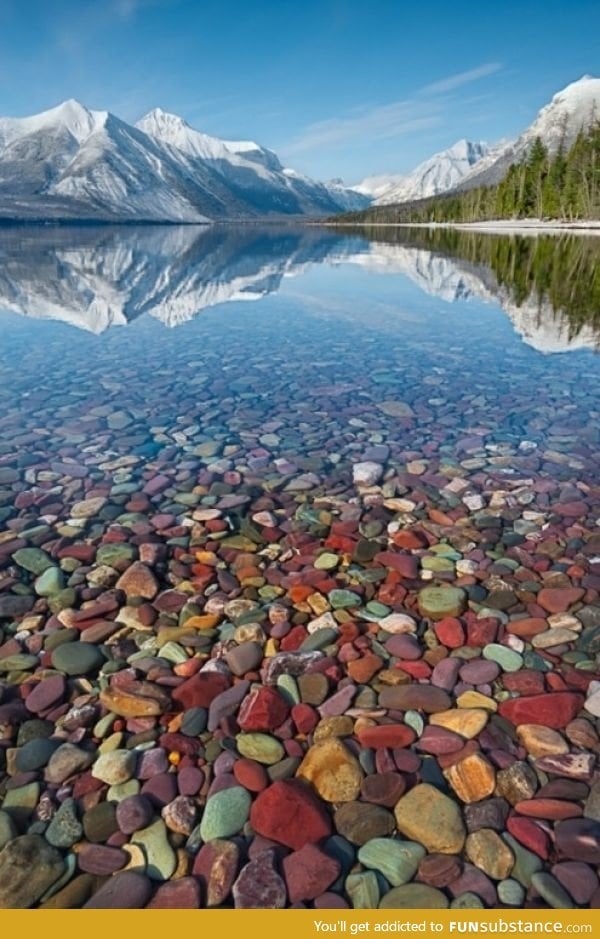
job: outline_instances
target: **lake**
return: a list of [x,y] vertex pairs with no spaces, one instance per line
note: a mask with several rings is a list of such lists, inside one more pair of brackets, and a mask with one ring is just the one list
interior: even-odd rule
[[[339,229],[319,227],[37,227],[0,228],[0,807],[9,817],[6,860],[0,855],[0,906],[288,906],[382,908],[598,906],[600,841],[598,753],[600,618],[600,238],[580,236],[500,235],[425,229]],[[19,861],[20,833],[48,862],[28,879],[7,875]],[[137,867],[124,870],[134,844],[145,846]],[[391,862],[399,839],[411,843],[402,861]],[[211,875],[217,856],[226,875]]]

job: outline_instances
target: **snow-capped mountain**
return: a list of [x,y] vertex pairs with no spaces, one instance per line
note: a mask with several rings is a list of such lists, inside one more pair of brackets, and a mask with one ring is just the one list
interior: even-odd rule
[[0,118],[0,217],[25,218],[99,219],[117,221],[170,221],[203,222],[215,219],[247,217],[332,214],[347,207],[347,199],[356,195],[284,169],[275,153],[251,141],[228,141],[202,134],[177,116],[155,108],[133,127],[109,112],[90,110],[72,99],[45,112],[25,118]]
[[554,96],[549,103],[542,108],[533,122],[517,139],[497,148],[482,159],[462,180],[456,188],[461,189],[497,183],[503,178],[511,164],[520,162],[527,153],[534,140],[539,136],[551,153],[555,153],[561,144],[567,149],[571,146],[580,130],[588,128],[595,121],[600,120],[600,79],[585,75],[580,79],[568,85]]
[[420,164],[409,175],[385,175],[368,177],[353,188],[357,193],[370,197],[376,205],[407,202],[441,194],[455,188],[460,182],[489,152],[489,148],[485,142],[477,142],[461,139],[451,147],[435,154],[430,158]]

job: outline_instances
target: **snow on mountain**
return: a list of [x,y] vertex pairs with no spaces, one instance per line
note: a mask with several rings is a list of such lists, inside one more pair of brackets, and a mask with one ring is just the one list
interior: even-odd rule
[[451,147],[434,155],[420,164],[409,175],[385,175],[369,177],[353,188],[358,193],[371,197],[376,205],[406,202],[437,195],[454,188],[490,150],[485,142],[473,142],[462,138]]
[[197,131],[180,117],[155,108],[134,127],[106,111],[91,111],[72,99],[48,111],[25,118],[0,118],[0,217],[206,222],[211,219],[334,213],[347,206],[346,190],[329,187],[299,174],[286,174],[276,154],[252,141],[223,141]]
[[568,85],[554,96],[549,103],[542,108],[533,122],[516,140],[506,144],[487,156],[464,177],[457,188],[461,189],[493,184],[501,180],[512,163],[519,162],[525,156],[534,140],[539,136],[551,153],[555,153],[561,144],[568,149],[575,139],[580,130],[588,128],[594,121],[600,120],[600,79],[585,75],[580,79]]

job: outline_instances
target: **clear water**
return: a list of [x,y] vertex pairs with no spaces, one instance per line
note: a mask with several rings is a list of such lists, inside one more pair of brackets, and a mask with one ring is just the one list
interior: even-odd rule
[[[376,241],[359,234],[320,229],[207,229],[184,228],[8,229],[0,234],[0,456],[4,465],[26,458],[38,466],[60,459],[84,460],[86,452],[140,455],[139,471],[148,460],[215,462],[200,455],[203,442],[217,441],[216,451],[266,480],[309,470],[318,475],[313,485],[336,485],[370,445],[389,445],[391,463],[434,454],[452,462],[475,457],[483,467],[503,458],[502,473],[516,473],[509,455],[535,455],[534,470],[587,484],[595,478],[599,448],[600,372],[598,310],[583,307],[582,276],[595,277],[599,239],[544,239],[543,263],[532,271],[531,240],[482,235],[449,243],[422,232],[378,233]],[[404,419],[379,406],[388,400],[405,402],[413,413]],[[561,267],[576,272],[577,284],[565,295]],[[542,288],[555,277],[562,292],[550,299]],[[125,426],[111,427],[108,414],[126,412]],[[503,258],[502,265],[482,262],[481,258]],[[0,511],[7,518],[12,513],[5,501]]]

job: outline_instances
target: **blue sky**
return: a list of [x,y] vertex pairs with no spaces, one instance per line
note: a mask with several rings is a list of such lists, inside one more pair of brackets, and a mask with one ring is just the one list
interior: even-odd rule
[[130,121],[156,105],[175,112],[206,133],[233,138],[252,138],[276,150],[286,164],[318,177],[343,176],[349,183],[377,172],[402,172],[463,136],[491,141],[518,133],[557,89],[585,73],[600,75],[600,5],[597,0],[503,0],[447,3],[429,0],[422,3],[382,0],[79,0],[0,0],[0,115],[31,114],[74,96],[90,107],[110,110]]

